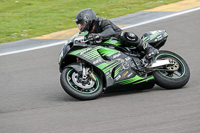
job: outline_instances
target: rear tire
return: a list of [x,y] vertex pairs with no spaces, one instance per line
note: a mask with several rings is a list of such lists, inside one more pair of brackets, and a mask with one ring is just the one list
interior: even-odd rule
[[[188,83],[190,76],[190,71],[188,66],[184,59],[180,56],[172,52],[168,51],[160,51],[160,53],[154,58],[156,59],[169,58],[173,60],[177,63],[177,70],[172,72],[173,71],[157,71],[153,72],[154,77],[157,85],[159,85],[161,87],[168,89],[176,89],[180,88],[184,86]],[[171,69],[170,67],[169,69]]]
[[[94,73],[95,78],[96,76],[96,81],[92,87],[87,89],[81,89],[81,88],[76,86],[76,85],[72,79],[73,74],[77,72],[72,68],[65,68],[62,72],[60,77],[60,81],[62,86],[65,91],[66,92],[71,96],[77,99],[82,100],[90,100],[95,99],[101,95],[103,90],[102,81],[99,77],[99,76]],[[93,81],[92,81],[90,82],[95,82]]]

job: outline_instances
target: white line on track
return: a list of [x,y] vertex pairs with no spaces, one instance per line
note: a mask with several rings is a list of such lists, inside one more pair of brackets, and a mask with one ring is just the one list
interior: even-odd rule
[[67,41],[62,41],[55,43],[51,43],[46,45],[34,47],[25,49],[13,51],[12,52],[8,52],[0,54],[0,56],[8,55],[13,54],[24,52],[35,50],[45,48],[54,46],[63,44]]
[[[192,12],[199,10],[200,10],[200,7],[196,8],[188,10],[187,10],[180,12],[169,15],[155,19],[143,22],[137,24],[131,25],[124,27],[120,28],[124,30],[125,29],[126,29],[142,25],[158,21],[166,19],[177,16]],[[60,41],[60,42],[48,44],[49,45],[45,45],[31,48],[19,50],[14,51],[0,54],[0,56],[8,55],[13,54],[24,52],[35,50],[45,48],[54,46],[59,45],[60,45],[66,42],[67,41]]]
[[180,12],[169,15],[155,19],[147,21],[132,25],[127,26],[122,28],[122,29],[126,29],[138,26],[150,23],[162,20],[177,16],[192,12],[199,10],[200,10],[200,7],[196,8],[188,10],[187,10]]

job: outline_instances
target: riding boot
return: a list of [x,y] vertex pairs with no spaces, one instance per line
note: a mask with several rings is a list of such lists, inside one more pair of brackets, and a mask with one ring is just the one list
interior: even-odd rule
[[146,42],[142,40],[140,40],[140,42],[138,46],[137,47],[139,50],[144,51],[146,55],[144,56],[142,60],[142,64],[145,65],[149,64],[151,60],[155,55],[159,53],[159,51],[155,48]]

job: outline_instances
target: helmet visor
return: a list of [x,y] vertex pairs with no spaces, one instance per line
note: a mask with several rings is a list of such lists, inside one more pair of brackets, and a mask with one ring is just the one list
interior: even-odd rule
[[83,32],[85,30],[86,24],[87,23],[83,22],[81,23],[77,23],[77,28],[78,26],[79,30]]

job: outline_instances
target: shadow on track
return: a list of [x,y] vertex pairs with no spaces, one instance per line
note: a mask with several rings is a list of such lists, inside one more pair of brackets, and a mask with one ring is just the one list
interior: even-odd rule
[[[130,87],[125,88],[123,87],[114,87],[106,89],[106,91],[101,95],[96,100],[106,97],[110,97],[124,95],[134,94],[145,93],[149,93],[155,91],[171,91],[167,89],[165,89],[156,85],[152,88],[144,89],[139,88],[141,89],[137,89]],[[58,102],[59,101],[72,102],[79,102],[82,100],[78,100],[72,97],[67,94],[65,95],[61,95],[63,96],[57,97]],[[186,86],[182,88],[178,88],[181,89],[185,89],[189,87]],[[174,89],[172,90],[176,90],[178,89]]]
[[152,91],[161,90],[165,90],[165,89],[158,86],[154,86],[156,87],[149,89],[151,88],[145,89],[136,89],[131,87],[123,88],[118,87],[112,88],[108,88],[103,95],[100,96],[103,97],[110,97],[119,95],[130,94],[144,93]]

